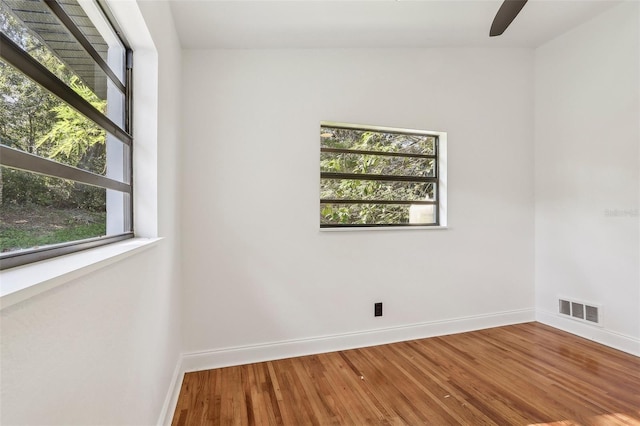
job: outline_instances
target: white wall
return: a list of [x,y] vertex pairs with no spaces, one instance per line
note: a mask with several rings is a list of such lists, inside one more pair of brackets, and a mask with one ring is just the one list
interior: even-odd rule
[[[482,319],[495,318],[494,324],[533,318],[534,295],[533,284],[533,51],[525,49],[451,49],[393,50],[196,50],[183,52],[184,104],[183,114],[184,174],[184,293],[183,316],[184,350],[188,353],[327,336],[418,324],[445,324],[455,319],[474,317],[461,328],[483,327]],[[424,231],[319,232],[319,122],[323,120],[448,131],[449,163],[449,229]],[[350,334],[351,346],[395,339],[399,334],[383,338],[374,333],[362,340]],[[383,318],[373,318],[373,302],[382,300],[385,310]],[[286,348],[268,357],[293,355]],[[328,350],[332,345],[320,343],[313,351]],[[428,329],[417,328],[415,338]],[[232,355],[225,363],[240,361]]]
[[[180,264],[178,183],[180,178],[179,169],[178,123],[180,107],[180,50],[167,3],[143,3],[141,9],[155,46],[142,46],[136,52],[136,61],[150,58],[159,61],[159,75],[136,75],[136,138],[144,142],[136,152],[136,190],[141,192],[136,204],[139,209],[136,225],[142,235],[166,237],[158,245],[92,273],[1,311],[1,421],[2,425],[35,424],[60,425],[117,424],[143,425],[156,424],[168,397],[180,351]],[[148,81],[152,81],[151,90],[158,90],[157,117],[145,116],[145,111],[157,111],[149,104],[152,93],[139,91]],[[126,20],[133,19],[132,11],[137,12],[135,2],[114,2],[114,12],[126,13]],[[148,146],[150,134],[154,144],[157,133],[157,146]],[[148,125],[152,120],[159,123],[157,130]],[[128,35],[135,47],[137,36]]]
[[[535,279],[538,319],[564,329],[640,355],[640,246],[639,242],[640,146],[640,83],[639,4],[634,1],[618,6],[536,50],[535,129],[535,162],[536,220]],[[603,328],[589,326],[557,317],[559,296],[603,305]]]

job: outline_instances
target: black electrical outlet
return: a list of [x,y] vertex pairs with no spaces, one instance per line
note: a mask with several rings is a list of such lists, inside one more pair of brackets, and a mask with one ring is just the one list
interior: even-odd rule
[[382,302],[379,302],[374,304],[374,316],[378,317],[383,315],[382,306]]

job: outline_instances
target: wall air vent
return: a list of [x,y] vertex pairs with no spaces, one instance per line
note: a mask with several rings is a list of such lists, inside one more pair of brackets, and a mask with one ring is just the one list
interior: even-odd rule
[[601,306],[595,304],[585,303],[565,298],[559,298],[559,314],[582,322],[587,322],[593,324],[601,325]]
[[574,318],[583,319],[584,319],[584,304],[573,302],[571,302],[571,314]]
[[585,305],[585,320],[588,321],[595,323],[599,323],[599,308],[594,306]]

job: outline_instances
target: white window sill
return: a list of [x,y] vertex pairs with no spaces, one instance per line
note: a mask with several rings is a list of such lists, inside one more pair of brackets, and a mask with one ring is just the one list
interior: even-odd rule
[[447,226],[400,226],[378,227],[346,227],[324,228],[319,228],[320,232],[341,232],[364,231],[397,231],[420,230],[440,230],[447,229]]
[[27,265],[0,271],[0,310],[8,307],[63,284],[140,252],[157,244],[163,238],[134,238],[119,242]]

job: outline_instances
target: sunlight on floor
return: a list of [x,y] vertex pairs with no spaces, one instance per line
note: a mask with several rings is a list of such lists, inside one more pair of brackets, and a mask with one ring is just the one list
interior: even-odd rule
[[[640,425],[640,411],[632,413],[633,417],[622,413],[608,413],[593,417],[590,421],[589,424],[606,426],[605,425]],[[580,425],[580,422],[568,420],[530,424],[526,426],[559,426]]]

